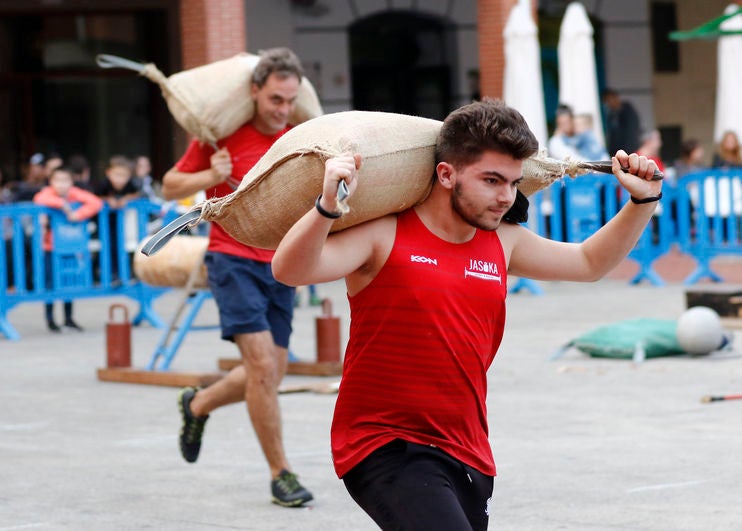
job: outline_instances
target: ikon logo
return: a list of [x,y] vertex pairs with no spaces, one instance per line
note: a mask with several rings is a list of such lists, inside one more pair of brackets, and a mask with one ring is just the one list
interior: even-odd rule
[[412,262],[421,263],[425,263],[438,266],[437,265],[437,259],[434,259],[422,256],[415,255],[411,255],[410,257],[410,261]]

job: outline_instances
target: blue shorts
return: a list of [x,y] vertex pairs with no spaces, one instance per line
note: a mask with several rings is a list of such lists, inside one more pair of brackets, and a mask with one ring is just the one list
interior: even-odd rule
[[275,344],[284,348],[288,348],[292,325],[295,289],[276,281],[272,275],[271,264],[217,252],[208,252],[205,258],[208,274],[208,281],[219,311],[223,339],[233,341],[234,335],[259,332],[270,330]]

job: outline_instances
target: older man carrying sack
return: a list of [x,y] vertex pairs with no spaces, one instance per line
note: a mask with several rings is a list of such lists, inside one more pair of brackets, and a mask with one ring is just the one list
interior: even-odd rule
[[[180,391],[178,400],[183,422],[180,435],[180,449],[185,461],[195,462],[199,454],[203,429],[210,412],[219,407],[245,400],[251,422],[270,469],[272,502],[293,508],[314,499],[312,494],[299,483],[288,462],[283,445],[281,419],[277,390],[287,368],[289,338],[292,328],[294,289],[275,280],[269,267],[274,252],[244,245],[233,238],[215,222],[211,228],[209,245],[205,260],[211,289],[219,310],[222,338],[235,343],[244,362],[214,384],[204,389],[186,388]],[[288,120],[295,104],[303,74],[301,65],[295,54],[286,48],[275,48],[264,51],[253,73],[248,89],[255,104],[254,116],[235,132],[217,142],[218,150],[197,140],[192,141],[184,155],[163,178],[162,194],[167,199],[184,198],[204,189],[208,198],[224,196],[232,192],[245,174],[279,137],[289,130]]]

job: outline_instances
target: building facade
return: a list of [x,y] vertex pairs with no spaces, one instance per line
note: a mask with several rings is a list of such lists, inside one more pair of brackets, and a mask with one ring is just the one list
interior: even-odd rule
[[[442,119],[451,109],[481,96],[501,97],[504,61],[502,33],[509,11],[519,0],[204,0],[3,0],[0,4],[0,124],[0,167],[7,179],[20,179],[25,163],[33,152],[85,155],[92,163],[94,178],[110,155],[149,155],[153,161],[155,178],[163,175],[186,145],[187,135],[171,118],[157,85],[128,70],[98,68],[96,54],[113,54],[143,63],[152,62],[167,75],[247,51],[254,52],[273,46],[290,46],[302,60],[326,112],[354,109],[384,110]],[[639,109],[644,129],[658,127],[664,134],[666,159],[672,160],[683,137],[695,136],[712,152],[716,66],[716,41],[670,42],[669,31],[694,27],[721,14],[728,0],[624,0],[620,2],[582,0],[594,26],[599,86],[615,88]],[[539,24],[547,115],[551,122],[557,102],[556,49],[560,21],[569,2],[565,0],[538,0],[532,8]]]

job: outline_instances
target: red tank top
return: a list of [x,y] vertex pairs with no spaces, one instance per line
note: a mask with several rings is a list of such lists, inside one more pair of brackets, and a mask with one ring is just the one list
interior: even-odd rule
[[[268,150],[277,139],[288,131],[289,127],[272,136],[263,134],[249,122],[229,136],[217,142],[219,148],[226,147],[230,153],[233,165],[232,176],[225,182],[205,190],[207,198],[222,197],[231,193],[241,182],[243,177]],[[262,249],[245,245],[232,238],[218,223],[212,223],[210,233],[209,250],[251,259],[267,263],[271,261],[274,251]],[[208,144],[202,143],[195,139],[190,144],[186,152],[175,166],[180,172],[193,173],[210,168],[210,158],[215,150]]]
[[495,475],[495,467],[489,442],[486,405],[487,371],[501,342],[505,322],[506,264],[498,233],[478,230],[471,241],[461,244],[445,242],[429,231],[411,208],[398,216],[395,242],[389,258],[372,282],[355,296],[349,297],[351,313],[350,337],[345,356],[342,382],[337,400],[331,432],[333,458],[336,472],[340,478],[375,449],[396,438],[419,444],[435,445],[457,459],[488,475]]

